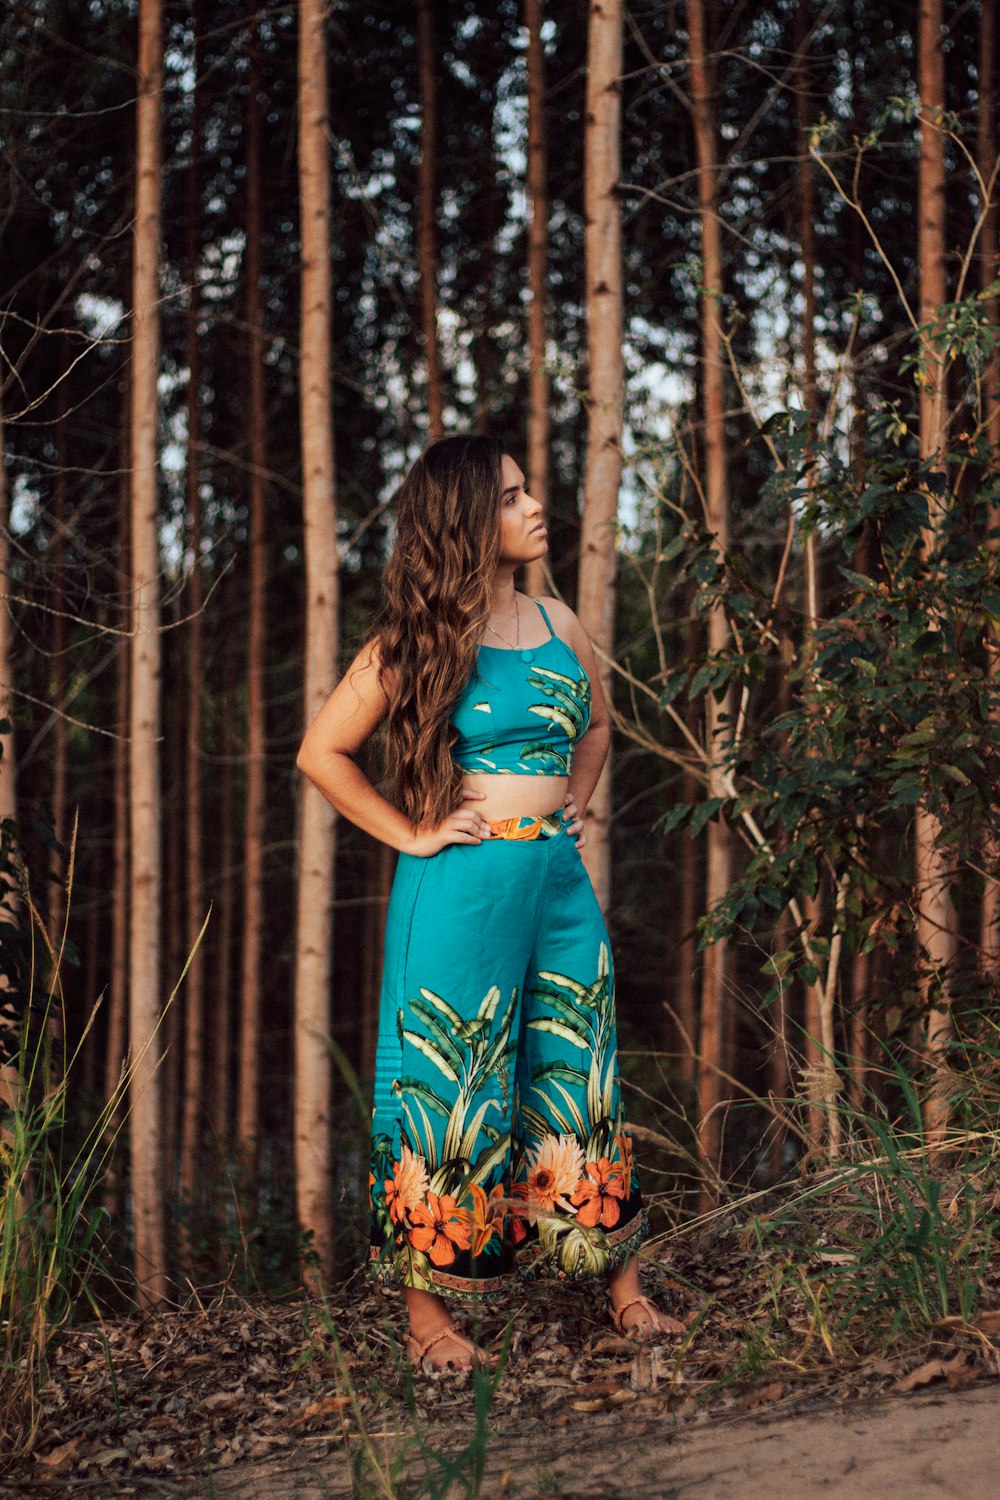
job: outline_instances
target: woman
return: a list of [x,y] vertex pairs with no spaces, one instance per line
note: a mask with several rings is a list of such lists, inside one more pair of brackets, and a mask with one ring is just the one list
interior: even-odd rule
[[[512,1274],[568,1278],[606,1274],[615,1326],[637,1339],[684,1330],[641,1294],[635,1250],[648,1232],[622,1116],[616,1054],[613,973],[606,929],[580,855],[584,812],[608,752],[610,725],[590,641],[572,611],[556,599],[532,600],[514,590],[515,571],[548,551],[541,506],[526,493],[521,469],[492,437],[456,436],[434,442],[410,470],[400,490],[395,543],[384,577],[384,600],[370,638],[305,735],[297,763],[341,814],[400,852],[387,917],[371,1148],[372,1278],[404,1288],[412,1361],[464,1368],[485,1357],[453,1324],[444,1297],[494,1298]],[[379,794],[352,759],[383,720],[395,805]]]

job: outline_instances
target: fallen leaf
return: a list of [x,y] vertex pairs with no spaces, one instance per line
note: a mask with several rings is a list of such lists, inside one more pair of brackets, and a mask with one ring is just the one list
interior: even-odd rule
[[649,1350],[642,1350],[635,1356],[630,1373],[630,1383],[632,1391],[647,1391],[656,1387],[656,1372],[653,1360]]
[[616,1334],[606,1334],[595,1340],[590,1346],[590,1352],[594,1354],[610,1353],[630,1355],[634,1353],[635,1341]]
[[239,1397],[231,1391],[217,1391],[204,1398],[201,1403],[203,1409],[210,1411],[217,1411],[231,1408],[239,1404]]
[[40,1457],[39,1461],[47,1467],[56,1468],[77,1458],[80,1442],[80,1437],[76,1437],[60,1445]]
[[107,1449],[89,1457],[88,1462],[102,1468],[114,1463],[129,1459],[131,1455],[127,1449],[123,1447]]
[[968,1364],[964,1354],[958,1354],[949,1360],[935,1359],[928,1361],[897,1381],[892,1388],[893,1392],[903,1394],[939,1379],[945,1379],[951,1388],[958,1388],[977,1378],[979,1371],[977,1367]]
[[154,1472],[160,1470],[171,1469],[175,1467],[176,1454],[173,1448],[166,1444],[162,1444],[149,1453],[137,1455],[134,1466],[139,1470],[150,1471]]
[[576,1400],[570,1403],[571,1410],[586,1413],[598,1412],[621,1405],[626,1402],[633,1399],[633,1392],[624,1390],[618,1390],[606,1395],[586,1400]]
[[984,1310],[967,1321],[958,1316],[950,1316],[936,1320],[931,1326],[935,1332],[948,1333],[959,1331],[977,1332],[989,1336],[1000,1333],[1000,1310]]
[[350,1405],[350,1397],[345,1394],[327,1396],[311,1403],[289,1423],[293,1427],[297,1427],[319,1417],[343,1410]]
[[755,1407],[773,1403],[781,1399],[785,1391],[785,1383],[780,1381],[770,1383],[761,1389],[753,1393],[748,1403],[748,1407]]

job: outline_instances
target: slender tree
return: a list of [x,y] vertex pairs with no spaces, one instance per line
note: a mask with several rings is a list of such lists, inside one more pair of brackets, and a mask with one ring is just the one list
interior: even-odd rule
[[[586,467],[584,473],[577,611],[597,649],[604,692],[611,698],[616,592],[616,522],[622,467],[623,377],[623,335],[620,179],[622,36],[623,14],[621,0],[592,0],[589,11],[587,80],[585,114],[584,228],[588,366]],[[611,771],[609,758],[586,812],[586,865],[602,908],[610,902],[610,847]]]
[[[112,913],[110,969],[107,1000],[104,1093],[108,1102],[113,1098],[120,1082],[126,1054],[129,962],[128,924],[129,918],[129,824],[128,753],[130,652],[127,641],[120,642],[116,655],[116,686],[115,737],[113,750]],[[121,598],[128,597],[130,541],[130,466],[128,462],[128,432],[122,436],[121,484],[118,541]],[[103,1201],[113,1223],[121,1218],[122,1179],[117,1156],[113,1154],[104,1184]],[[116,1136],[120,1125],[120,1111],[115,1109],[108,1121],[109,1136]]]
[[[868,1085],[869,1033],[869,995],[873,970],[872,957],[868,952],[856,951],[851,962],[851,1012],[849,1050],[850,1068],[850,1097],[855,1106],[864,1106]],[[849,357],[849,374],[852,410],[849,438],[851,469],[857,494],[863,493],[867,467],[866,452],[867,418],[862,357],[854,344]],[[861,294],[864,286],[864,259],[865,231],[861,216],[855,212],[850,218],[848,251],[850,271],[848,284],[851,290]],[[851,58],[851,82],[853,111],[859,136],[864,82],[862,71],[863,59],[854,53]],[[866,530],[855,549],[854,566],[856,572],[866,575],[871,573],[871,539]]]
[[131,399],[131,581],[133,614],[130,687],[130,796],[131,898],[129,986],[131,1053],[130,1113],[131,1179],[138,1295],[143,1305],[158,1301],[166,1292],[162,1182],[158,1027],[160,1008],[161,889],[159,756],[161,647],[157,503],[157,381],[159,358],[159,296],[158,277],[161,205],[161,105],[163,74],[162,0],[140,0],[135,216],[133,240]]
[[[528,236],[528,299],[527,319],[529,362],[529,395],[527,429],[527,474],[529,493],[547,508],[549,501],[549,452],[551,440],[550,381],[546,363],[548,316],[547,278],[549,245],[549,211],[544,48],[541,34],[543,14],[542,0],[524,0],[524,17],[527,34],[527,91],[528,113],[527,166]],[[532,595],[544,594],[551,586],[551,574],[543,558],[527,565],[525,576],[526,591]]]
[[[799,248],[802,270],[803,311],[801,345],[804,406],[813,432],[819,416],[816,364],[816,268],[815,187],[812,161],[807,148],[812,121],[809,106],[810,77],[807,62],[809,43],[809,17],[804,4],[795,6],[793,83],[799,144],[798,161]],[[833,1047],[833,1016],[825,1005],[826,987],[820,978],[805,986],[804,1049],[809,1094],[808,1137],[811,1148],[818,1148],[828,1127],[836,1134],[839,1121],[831,1094]],[[818,543],[815,529],[810,529],[803,538],[805,617],[806,642],[811,644],[820,621],[822,604]],[[804,899],[804,915],[810,935],[823,935],[824,905],[821,889]],[[807,488],[814,492],[818,475],[814,463],[808,463]],[[807,680],[804,692],[812,697],[811,682]]]
[[[331,380],[330,192],[329,187],[325,15],[323,0],[299,0],[299,180],[302,247],[300,405],[306,580],[306,622],[304,708],[307,725],[331,691],[338,655],[338,577]],[[311,1236],[311,1248],[324,1275],[333,1271],[333,1231],[330,1130],[331,1124],[331,1062],[329,1049],[333,871],[335,848],[335,811],[311,783],[301,787],[298,851],[295,973],[294,1118],[297,1211],[300,1228]]]
[[[703,383],[706,522],[721,558],[729,546],[729,507],[724,421],[724,347],[721,322],[723,267],[718,185],[718,138],[712,68],[707,52],[703,0],[689,0],[690,95],[697,161],[702,285],[700,312]],[[699,1044],[699,1143],[705,1174],[702,1197],[711,1198],[711,1185],[721,1165],[721,1073],[726,1048],[728,945],[720,940],[706,949],[703,968]],[[722,898],[731,881],[732,853],[730,830],[720,819],[708,823],[706,862],[706,900],[709,910]],[[730,732],[732,705],[728,692],[720,704],[712,693],[707,695],[706,736],[711,758],[708,795],[723,794],[723,743]],[[708,612],[707,626],[709,655],[721,654],[729,644],[728,622],[719,605]]]
[[57,846],[52,851],[49,886],[49,937],[57,956],[61,950],[65,912],[65,864],[64,849],[67,830],[67,796],[69,772],[66,709],[67,675],[67,602],[65,597],[68,465],[67,440],[68,404],[67,339],[60,339],[62,377],[57,388],[56,447],[57,454],[52,499],[52,534],[50,591],[53,611],[51,628],[53,737],[52,756],[52,827]]
[[[679,883],[680,888],[679,932],[676,947],[672,1011],[673,1029],[679,1036],[678,1070],[684,1089],[685,1102],[690,1105],[693,1099],[697,1075],[696,1061],[697,1039],[697,987],[699,956],[697,949],[696,927],[701,902],[699,849],[696,840],[685,836],[681,842]],[[689,768],[684,771],[681,796],[685,803],[695,803],[701,795],[701,783]],[[686,627],[686,655],[693,660],[698,650],[699,630],[697,619],[691,614]],[[688,727],[693,737],[698,736],[697,707],[690,702],[686,715]]]
[[418,186],[418,235],[417,254],[419,273],[421,316],[421,337],[426,369],[428,426],[429,438],[435,439],[443,434],[443,395],[437,317],[438,244],[436,219],[437,205],[436,163],[437,159],[437,107],[436,54],[434,34],[433,0],[417,0],[416,22],[421,123]]
[[[188,587],[185,766],[185,935],[189,962],[184,987],[184,1056],[181,1119],[181,1199],[190,1211],[198,1199],[201,1141],[204,1115],[205,981],[204,948],[198,937],[205,917],[203,854],[202,758],[204,683],[204,602],[202,474],[202,391],[199,322],[201,314],[199,283],[201,148],[203,120],[201,73],[203,58],[201,0],[193,0],[191,18],[194,41],[190,155],[186,177],[185,254],[189,297],[185,314],[186,361],[188,370],[187,413],[186,500],[190,575]],[[185,1257],[191,1258],[190,1219],[185,1217]]]
[[[943,449],[947,425],[946,348],[935,331],[946,295],[945,248],[945,155],[941,113],[945,106],[941,0],[919,0],[918,77],[920,107],[918,206],[918,247],[921,327],[930,331],[923,339],[919,406],[920,458],[933,462]],[[916,872],[918,903],[917,937],[923,957],[921,991],[926,1013],[926,1047],[933,1078],[924,1102],[924,1126],[930,1143],[939,1144],[948,1127],[947,1071],[944,1054],[952,1034],[951,969],[956,953],[956,918],[951,892],[953,865],[948,853],[941,845],[939,819],[922,803],[916,813]],[[924,537],[925,551],[934,554],[941,520],[940,501],[929,500],[932,507]]]
[[236,837],[235,822],[235,734],[232,729],[236,712],[236,632],[231,630],[226,635],[223,651],[223,689],[221,697],[222,749],[222,770],[219,800],[218,850],[215,883],[215,898],[218,904],[219,920],[215,927],[215,949],[214,968],[216,1003],[213,1008],[211,1104],[214,1136],[223,1154],[227,1153],[231,1142],[231,1090],[230,1068],[233,1033],[235,1029],[232,980],[235,889],[234,869]]
[[267,452],[264,371],[265,348],[261,250],[263,233],[261,151],[262,147],[259,38],[254,35],[246,117],[247,230],[245,267],[246,285],[250,468],[249,481],[249,609],[247,659],[246,807],[244,833],[244,868],[238,1111],[237,1135],[244,1158],[245,1179],[257,1176],[260,1092],[259,1076],[264,906],[265,777],[266,767],[265,683]]
[[[14,681],[10,603],[10,494],[6,457],[5,427],[0,415],[0,822],[12,822],[17,816],[15,743],[9,706]],[[0,976],[0,1103],[13,1107],[19,1098],[20,1080],[16,1060],[21,1016],[4,991],[9,989],[8,976]],[[0,922],[7,924],[18,922],[18,912],[11,896],[6,894],[0,904]]]
[[[996,66],[996,6],[985,2],[980,8],[979,25],[977,169],[988,197],[979,239],[979,277],[981,290],[989,287],[998,275],[998,211],[996,110],[997,106]],[[985,975],[994,980],[1000,978],[1000,887],[995,880],[986,880],[980,914],[981,965]],[[983,384],[985,434],[996,470],[1000,472],[1000,356],[994,354],[987,364]],[[985,301],[986,315],[995,339],[1000,331],[1000,305],[996,296],[991,294]],[[994,628],[990,656],[990,675],[995,679],[1000,673],[1000,634]],[[993,872],[1000,866],[999,850],[992,848],[986,851],[986,866]],[[991,530],[995,538],[1000,526],[1000,507],[996,507],[991,519]]]

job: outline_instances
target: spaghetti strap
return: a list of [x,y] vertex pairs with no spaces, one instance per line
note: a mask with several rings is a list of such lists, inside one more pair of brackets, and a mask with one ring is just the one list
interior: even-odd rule
[[550,634],[550,638],[555,638],[555,633],[548,616],[544,608],[538,599],[533,599],[539,609]]

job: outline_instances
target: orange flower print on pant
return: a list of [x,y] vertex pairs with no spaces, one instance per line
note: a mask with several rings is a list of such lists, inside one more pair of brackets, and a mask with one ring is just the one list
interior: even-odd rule
[[393,1164],[393,1178],[384,1182],[386,1204],[393,1223],[400,1224],[408,1214],[420,1204],[427,1194],[428,1182],[425,1160],[411,1151],[409,1147],[402,1146],[400,1160]]
[[502,1183],[498,1183],[493,1189],[488,1198],[483,1188],[477,1184],[471,1184],[470,1191],[474,1204],[472,1220],[472,1254],[478,1256],[496,1233],[500,1235],[506,1211],[504,1205],[505,1191]]
[[622,1180],[626,1195],[630,1190],[634,1172],[634,1161],[632,1141],[631,1136],[624,1131],[616,1137],[616,1141],[621,1159],[619,1165],[621,1172]]
[[426,1206],[418,1203],[409,1213],[413,1226],[409,1233],[409,1240],[414,1249],[427,1254],[434,1265],[441,1267],[451,1264],[455,1258],[455,1248],[469,1250],[471,1229],[468,1211],[459,1209],[455,1198],[428,1192]]
[[547,1134],[528,1157],[526,1180],[515,1185],[514,1192],[527,1200],[526,1215],[529,1223],[534,1224],[539,1214],[551,1215],[558,1209],[569,1210],[571,1206],[569,1199],[584,1170],[584,1154],[579,1142],[572,1136]]
[[622,1167],[620,1163],[612,1164],[607,1157],[602,1157],[598,1163],[588,1162],[586,1166],[586,1176],[577,1184],[571,1200],[577,1207],[577,1221],[591,1229],[599,1224],[606,1229],[617,1225],[620,1215],[620,1202],[626,1196],[627,1186],[622,1180]]

